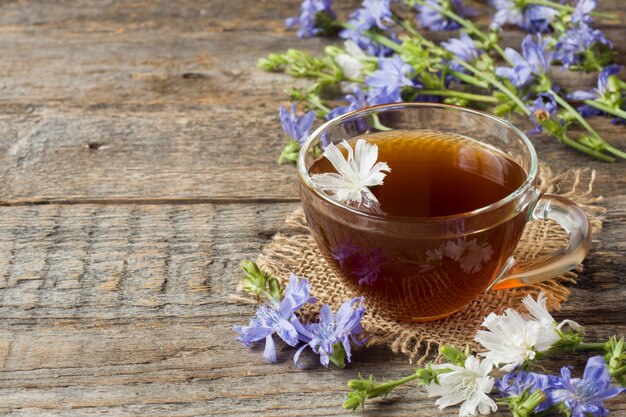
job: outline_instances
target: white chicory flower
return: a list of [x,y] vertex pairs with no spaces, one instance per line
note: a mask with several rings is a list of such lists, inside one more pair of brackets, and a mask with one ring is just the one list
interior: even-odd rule
[[559,330],[565,325],[569,325],[572,330],[577,331],[582,328],[579,324],[571,320],[565,320],[558,324],[547,310],[547,299],[545,294],[542,290],[535,301],[529,294],[522,301],[524,305],[534,320],[538,322],[540,327],[535,348],[536,351],[544,351],[549,349],[552,345],[560,340]]
[[361,76],[361,72],[364,66],[360,60],[361,59],[366,57],[366,55],[356,43],[348,39],[344,44],[345,49],[347,53],[338,54],[335,59],[337,63],[341,68],[346,78],[354,80],[359,78]]
[[565,320],[558,325],[547,309],[545,293],[541,292],[536,300],[529,296],[524,298],[523,303],[530,314],[523,316],[513,309],[507,309],[503,315],[497,315],[491,312],[485,319],[482,325],[489,330],[479,330],[476,335],[475,340],[489,350],[480,355],[491,360],[503,370],[509,372],[513,370],[527,359],[531,360],[535,358],[537,352],[542,352],[547,350],[562,338],[558,331],[566,324],[576,331],[581,328],[578,324],[570,320]]
[[512,309],[507,309],[504,315],[498,315],[491,313],[485,318],[482,325],[489,331],[479,330],[476,335],[475,340],[484,346],[489,351],[479,354],[488,359],[505,371],[509,372],[511,371],[528,359],[534,359],[536,352],[534,349],[537,341],[541,326],[538,322],[525,320],[518,312]]
[[480,361],[474,356],[468,356],[463,367],[451,364],[444,364],[432,365],[432,369],[450,369],[450,372],[439,374],[436,382],[431,383],[428,387],[428,397],[440,396],[436,403],[441,409],[453,405],[461,403],[459,416],[474,416],[478,410],[478,414],[488,414],[496,411],[497,407],[496,403],[488,396],[494,384],[494,379],[489,375],[493,368],[493,363],[487,359]]
[[331,163],[338,173],[326,173],[312,175],[311,180],[315,185],[338,201],[351,205],[368,207],[377,206],[379,202],[368,187],[382,185],[386,174],[382,171],[392,171],[385,162],[376,162],[378,157],[378,147],[374,144],[369,144],[363,139],[358,139],[354,150],[345,140],[340,144],[347,150],[347,159],[333,143],[328,146],[323,154]]

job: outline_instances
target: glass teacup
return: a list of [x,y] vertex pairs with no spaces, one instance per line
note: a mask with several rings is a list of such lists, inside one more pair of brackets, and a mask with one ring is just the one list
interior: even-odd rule
[[[433,103],[399,103],[366,108],[340,116],[317,129],[301,148],[298,165],[302,203],[312,233],[326,261],[355,294],[364,296],[368,304],[384,315],[400,321],[427,321],[443,318],[459,310],[489,289],[505,289],[541,282],[574,268],[588,253],[591,241],[589,221],[580,207],[563,197],[540,193],[536,187],[538,165],[536,153],[530,141],[521,131],[506,121],[485,113],[465,108]],[[316,187],[308,172],[325,144],[366,136],[381,131],[433,130],[469,137],[505,154],[522,167],[526,175],[525,181],[508,196],[487,206],[468,212],[440,217],[410,218],[363,211],[337,201]],[[568,246],[532,261],[518,262],[512,257],[527,221],[548,218],[559,223],[569,234]]]

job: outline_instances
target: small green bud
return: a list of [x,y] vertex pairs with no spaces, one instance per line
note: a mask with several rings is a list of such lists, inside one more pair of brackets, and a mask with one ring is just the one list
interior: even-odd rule
[[582,134],[578,137],[578,141],[582,144],[588,147],[600,152],[606,149],[606,142],[599,138],[590,136],[588,135]]
[[269,292],[272,297],[278,300],[282,299],[282,294],[283,290],[280,285],[280,284],[276,278],[272,277],[268,280],[268,282]]
[[266,58],[260,58],[257,62],[257,67],[266,71],[271,71],[278,70],[280,66],[281,66],[287,63],[286,59],[282,55],[274,53],[270,53]]
[[504,103],[497,106],[493,109],[495,115],[498,116],[502,116],[511,113],[515,107],[514,104],[510,103]]
[[259,268],[257,264],[253,261],[245,260],[241,262],[241,267],[245,273],[243,286],[244,290],[258,297],[265,291],[266,285],[266,279],[268,275]]
[[332,345],[333,353],[329,357],[330,362],[334,364],[339,368],[345,368],[346,365],[345,362],[346,353],[342,343],[338,342]]
[[461,351],[455,347],[451,345],[442,345],[440,348],[440,354],[449,362],[456,365],[460,366],[464,366],[465,361],[467,358],[467,354]]
[[368,389],[372,384],[372,379],[371,375],[369,380],[365,379],[358,379],[350,380],[348,383],[349,388],[352,390],[356,391],[360,391]]
[[421,383],[425,385],[429,385],[429,384],[437,379],[437,372],[430,367],[430,365],[424,368],[418,368],[416,371],[417,376]]
[[344,409],[350,410],[354,410],[360,406],[363,406],[365,401],[365,393],[361,391],[356,391],[348,393],[348,398],[342,405]]
[[618,77],[614,75],[611,75],[608,79],[608,88],[610,92],[620,91],[620,81]]
[[333,58],[340,54],[345,53],[342,49],[334,45],[328,45],[330,46],[326,46],[324,50],[325,54]]
[[285,146],[278,160],[278,164],[291,163],[295,163],[297,160],[300,147],[296,141],[292,140]]
[[468,105],[469,101],[466,99],[455,97],[448,97],[444,99],[444,103],[459,106],[464,107]]

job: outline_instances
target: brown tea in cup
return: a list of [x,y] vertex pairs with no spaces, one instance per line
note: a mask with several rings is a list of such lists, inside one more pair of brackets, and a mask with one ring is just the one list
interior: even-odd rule
[[[436,103],[392,103],[362,109],[339,116],[318,128],[302,146],[298,156],[298,171],[302,203],[311,232],[329,265],[340,279],[357,295],[365,296],[367,306],[377,314],[403,321],[427,321],[445,317],[480,299],[486,290],[501,290],[543,282],[572,269],[585,258],[591,244],[590,224],[585,212],[573,202],[561,196],[540,193],[537,187],[538,159],[532,144],[520,130],[506,121],[476,110]],[[513,254],[527,222],[547,219],[555,221],[567,232],[568,240],[563,247],[527,260],[515,259]],[[347,146],[332,147],[345,141]],[[336,165],[343,172],[334,174]]]
[[[316,210],[314,205],[304,205],[307,218],[319,247],[330,265],[357,293],[362,295],[381,312],[399,320],[429,320],[443,317],[463,307],[488,286],[503,268],[515,249],[527,220],[525,211],[502,217],[502,212],[490,227],[467,234],[462,215],[488,206],[505,198],[519,188],[527,178],[524,169],[507,155],[495,148],[463,136],[431,130],[396,130],[357,136],[347,142],[353,146],[360,137],[378,146],[378,161],[385,161],[391,169],[381,185],[370,189],[380,203],[375,214],[380,217],[450,221],[450,216],[460,216],[446,236],[408,236],[374,228],[360,227],[356,214],[353,222],[347,213],[339,219],[329,213]],[[321,155],[309,168],[310,175],[335,171],[334,166]]]

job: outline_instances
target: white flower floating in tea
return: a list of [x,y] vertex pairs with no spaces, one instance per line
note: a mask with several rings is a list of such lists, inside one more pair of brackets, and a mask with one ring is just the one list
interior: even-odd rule
[[339,148],[333,144],[329,145],[323,154],[331,163],[338,173],[313,174],[311,180],[315,185],[341,203],[370,208],[379,204],[377,199],[368,187],[382,185],[386,175],[383,171],[391,172],[386,162],[376,162],[378,157],[378,145],[368,143],[363,139],[358,139],[354,150],[345,140],[341,144],[347,151],[347,160]]

